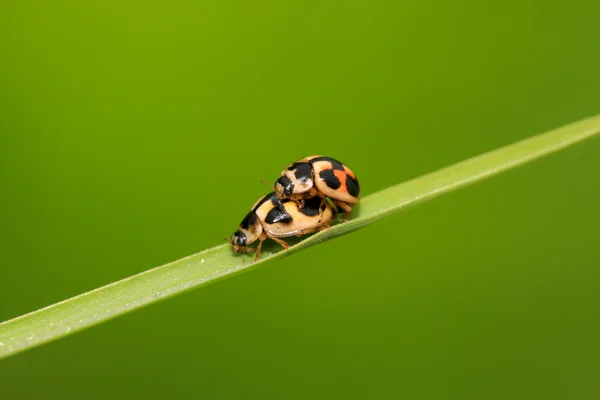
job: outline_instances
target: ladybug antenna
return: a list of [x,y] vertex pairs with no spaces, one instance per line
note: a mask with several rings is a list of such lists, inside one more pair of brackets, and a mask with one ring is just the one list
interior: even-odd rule
[[270,187],[274,187],[270,182],[263,178],[260,179],[261,182],[266,184],[270,186]]

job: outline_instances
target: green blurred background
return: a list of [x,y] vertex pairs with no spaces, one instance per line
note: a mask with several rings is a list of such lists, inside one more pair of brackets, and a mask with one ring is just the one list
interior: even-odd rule
[[[269,189],[259,178],[273,180],[289,162],[316,152],[341,159],[357,173],[365,195],[500,146],[600,112],[599,1],[422,2],[418,1],[255,2],[110,2],[4,2],[0,7],[0,321],[10,318],[215,245],[235,229],[252,203]],[[0,398],[5,399],[156,398],[259,399],[356,398],[590,399],[600,396],[599,372],[600,234],[599,139],[594,140],[404,212],[377,224],[243,274],[141,310],[67,338],[0,362]]]

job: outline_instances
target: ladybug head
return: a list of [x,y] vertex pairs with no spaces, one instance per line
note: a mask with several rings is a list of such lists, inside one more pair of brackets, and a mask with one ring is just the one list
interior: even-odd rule
[[286,196],[288,196],[292,194],[294,190],[294,184],[288,177],[284,175],[279,178],[276,182],[275,186],[275,190],[278,194],[282,194]]
[[235,232],[234,232],[231,238],[230,242],[233,247],[233,250],[236,252],[240,251],[240,249],[245,247],[247,244],[247,237],[246,235],[243,231],[239,230]]

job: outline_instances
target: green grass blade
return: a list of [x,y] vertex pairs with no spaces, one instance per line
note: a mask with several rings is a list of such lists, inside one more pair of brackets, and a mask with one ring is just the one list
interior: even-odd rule
[[600,116],[596,116],[496,150],[407,182],[389,188],[363,198],[352,220],[335,226],[299,242],[288,250],[275,253],[265,251],[259,263],[252,263],[252,256],[245,255],[239,256],[233,254],[228,245],[221,245],[108,285],[0,324],[0,359],[92,326],[154,302],[232,275],[323,241],[370,224],[407,206],[421,202],[559,150],[600,133]]

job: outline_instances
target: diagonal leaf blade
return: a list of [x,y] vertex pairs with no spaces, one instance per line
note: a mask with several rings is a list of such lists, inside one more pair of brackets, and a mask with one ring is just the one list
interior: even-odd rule
[[283,257],[310,246],[365,226],[394,213],[405,207],[419,203],[507,170],[562,149],[600,133],[600,114],[473,158],[410,181],[393,186],[363,198],[353,219],[316,234],[285,250],[270,254],[265,253],[259,262],[253,264],[252,257],[245,255],[234,255],[228,245],[221,245],[124,279],[0,324],[0,359],[57,339],[116,317],[146,305],[244,271],[274,259]]

